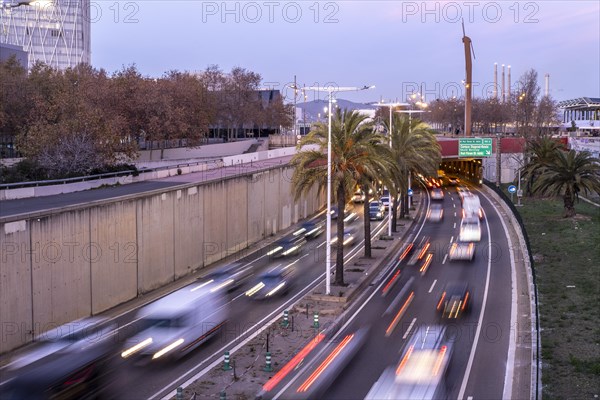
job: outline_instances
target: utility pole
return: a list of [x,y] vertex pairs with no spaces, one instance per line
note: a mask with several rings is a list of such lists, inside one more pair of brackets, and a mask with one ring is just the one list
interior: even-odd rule
[[296,105],[297,99],[297,90],[296,75],[294,75],[294,110],[293,114],[294,116],[293,131],[293,135],[295,138],[297,127],[296,128],[297,121],[297,114],[296,116],[297,109]]
[[471,99],[472,95],[472,60],[471,58],[472,42],[470,38],[466,36],[464,26],[464,21],[462,22],[463,36],[462,41],[464,45],[466,67],[465,90],[465,102],[464,125],[464,132],[467,137],[471,136],[471,115],[472,103]]
[[498,132],[496,135],[496,186],[500,188],[501,180],[501,140],[500,135]]

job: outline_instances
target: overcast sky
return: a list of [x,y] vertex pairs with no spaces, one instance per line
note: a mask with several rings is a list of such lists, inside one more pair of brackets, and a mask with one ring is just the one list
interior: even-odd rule
[[600,97],[600,2],[596,0],[582,1],[383,1],[262,1],[250,2],[194,1],[92,1],[92,64],[111,72],[134,63],[144,75],[158,77],[168,70],[202,71],[210,64],[217,64],[226,72],[236,65],[260,73],[264,85],[282,89],[297,77],[299,85],[325,85],[332,83],[341,86],[377,85],[375,90],[338,96],[356,101],[374,101],[382,98],[403,100],[418,87],[422,87],[428,101],[455,95],[466,75],[460,18],[465,20],[466,34],[472,39],[476,58],[473,62],[474,96],[482,97],[493,82],[494,62],[498,63],[498,79],[501,84],[501,64],[511,65],[513,85],[526,70],[533,68],[539,73],[539,85],[544,89],[544,74],[550,74],[550,93],[557,101],[580,97]]

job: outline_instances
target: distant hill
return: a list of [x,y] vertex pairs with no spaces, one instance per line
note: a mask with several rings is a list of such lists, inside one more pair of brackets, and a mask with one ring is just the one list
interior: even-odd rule
[[[305,119],[307,123],[313,122],[317,121],[320,112],[321,121],[324,121],[327,115],[324,110],[328,105],[328,100],[315,100],[309,102],[301,103],[297,103],[295,107],[301,108],[306,115],[299,115],[299,120]],[[361,103],[357,103],[342,99],[336,99],[336,103],[334,103],[334,107],[336,106],[343,109],[354,110],[375,110],[377,106]]]

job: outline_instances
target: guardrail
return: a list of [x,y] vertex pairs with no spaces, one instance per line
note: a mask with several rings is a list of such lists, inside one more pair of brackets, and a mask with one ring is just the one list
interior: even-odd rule
[[20,182],[4,184],[0,184],[0,190],[33,187],[46,186],[60,184],[64,184],[80,182],[131,175],[136,176],[140,174],[159,171],[168,169],[177,168],[188,167],[211,163],[212,162],[221,161],[220,157],[219,159],[215,159],[190,163],[168,165],[152,168],[145,168],[137,170],[126,170],[108,173],[77,177],[51,180],[33,181]]
[[493,182],[483,179],[485,185],[499,195],[504,202],[508,205],[515,217],[521,229],[528,252],[529,260],[531,268],[532,278],[534,289],[535,310],[536,320],[536,334],[537,338],[536,343],[536,351],[537,355],[536,360],[536,384],[535,397],[537,400],[540,396],[540,380],[541,358],[540,318],[539,313],[538,289],[532,249],[524,223],[518,210],[511,199]]

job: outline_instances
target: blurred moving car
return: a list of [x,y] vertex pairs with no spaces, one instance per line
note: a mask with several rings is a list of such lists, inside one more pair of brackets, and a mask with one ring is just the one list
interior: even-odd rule
[[470,216],[462,219],[460,224],[459,241],[462,242],[479,242],[481,239],[481,227],[479,219],[477,216]]
[[446,326],[422,326],[411,338],[410,342],[403,351],[401,359],[397,365],[386,368],[380,377],[372,387],[365,398],[369,400],[424,399],[437,399],[446,398],[447,394],[445,380],[452,354],[453,344],[446,336]]
[[463,213],[463,218],[472,216],[476,216],[480,219],[484,218],[483,217],[483,210],[481,206],[479,197],[475,194],[468,192],[470,193],[464,193],[462,201]]
[[304,235],[298,235],[294,236],[293,234],[284,237],[278,240],[271,246],[271,250],[267,254],[268,256],[275,257],[283,257],[291,255],[298,255],[307,241]]
[[443,200],[444,198],[444,194],[442,189],[437,187],[436,187],[431,190],[431,199],[434,200]]
[[370,220],[383,220],[384,216],[384,208],[380,201],[373,201],[369,203],[369,216]]
[[[335,220],[336,219],[337,219],[339,214],[337,205],[333,205],[330,212],[331,212],[331,219]],[[348,206],[350,205],[345,205],[344,212],[344,216],[348,215],[351,211],[352,209]]]
[[359,190],[360,191],[356,191],[352,197],[352,202],[355,203],[364,203],[366,200],[366,196],[363,192]]
[[353,212],[348,212],[350,213],[347,213],[344,219],[345,224],[349,224],[359,219],[359,215],[357,213]]
[[442,220],[443,218],[443,208],[442,204],[436,203],[432,203],[428,211],[426,216],[428,221],[433,222],[438,222]]
[[453,175],[449,175],[448,178],[448,184],[451,186],[456,186],[460,183],[460,179],[457,176]]
[[244,284],[252,274],[253,266],[240,262],[235,262],[218,268],[204,276],[197,279],[200,281],[214,283],[216,290],[223,289],[230,291],[234,290]]
[[[344,230],[343,241],[343,246],[351,246],[355,244],[356,240],[356,233],[355,229],[349,228],[348,228]],[[337,234],[332,237],[331,242],[332,245],[336,245],[338,240]]]
[[423,259],[431,246],[430,237],[425,236],[421,238],[418,244],[413,246],[411,255],[407,262],[408,265],[415,265],[418,261]]
[[144,329],[128,340],[121,354],[121,358],[148,362],[152,361],[176,359],[191,351],[207,340],[219,330],[225,323],[228,317],[227,299],[223,292],[215,289],[217,285],[210,281],[189,285],[153,302],[139,310],[136,318]]
[[116,354],[120,345],[117,340],[116,325],[109,324],[105,318],[84,318],[63,325],[46,332],[37,337],[33,348],[8,365],[2,375],[9,378],[1,393],[1,399],[69,399],[94,398],[101,395],[107,383],[105,378],[110,374],[109,360]]
[[449,282],[444,288],[439,300],[436,308],[441,314],[442,318],[455,319],[460,317],[464,313],[469,311],[471,299],[471,296],[466,282]]
[[389,210],[390,204],[390,196],[388,195],[384,196],[383,195],[380,199],[380,201],[382,204],[384,208],[384,212],[385,211]]
[[267,299],[272,298],[277,295],[283,295],[288,292],[295,282],[296,272],[294,265],[290,264],[284,267],[279,266],[272,269],[259,275],[249,289],[244,294],[249,298],[256,299]]
[[457,186],[456,189],[458,195],[459,195],[461,202],[461,204],[463,200],[465,195],[467,195],[471,194],[470,190],[466,187],[462,186]]
[[305,222],[301,224],[299,229],[292,234],[295,236],[302,235],[308,240],[313,239],[324,233],[325,229],[325,222],[321,221],[310,220]]
[[472,242],[454,242],[451,246],[448,254],[448,258],[452,261],[459,260],[465,260],[472,261],[474,257],[475,249],[475,244]]

